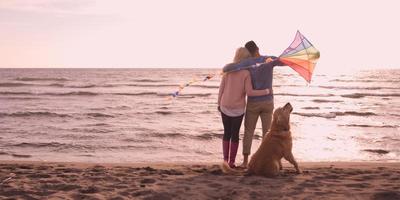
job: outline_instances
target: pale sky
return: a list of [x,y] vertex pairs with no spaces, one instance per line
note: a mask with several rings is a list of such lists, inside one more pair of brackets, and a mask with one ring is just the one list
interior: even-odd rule
[[297,30],[301,31],[322,54],[316,69],[324,71],[354,68],[360,69],[373,68],[400,68],[399,50],[400,44],[399,11],[400,1],[392,0],[337,0],[333,1],[317,0],[280,0],[273,1],[201,0],[197,1],[185,0],[146,0],[140,1],[126,0],[0,0],[0,68],[23,67],[221,67],[232,60],[235,50],[249,40],[254,40],[258,45],[262,54],[274,55],[278,56],[292,41]]

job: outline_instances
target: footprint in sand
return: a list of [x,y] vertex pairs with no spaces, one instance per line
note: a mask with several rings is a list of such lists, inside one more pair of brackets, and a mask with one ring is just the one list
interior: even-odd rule
[[75,200],[82,200],[84,199],[87,200],[85,199],[90,200],[96,200],[98,199],[89,195],[78,193],[74,194],[72,194],[71,197]]
[[131,187],[129,185],[125,184],[114,184],[106,187],[111,187],[115,189],[125,189]]
[[366,180],[370,180],[375,179],[375,177],[371,175],[365,175],[361,177],[364,181]]
[[396,199],[400,199],[400,192],[396,191],[387,191],[383,192],[379,192],[375,193],[372,197],[373,200],[381,200]]
[[180,171],[172,169],[170,170],[161,170],[160,172],[161,174],[170,175],[184,175],[184,173]]
[[370,184],[366,183],[354,183],[352,184],[345,184],[346,187],[363,188],[367,188],[370,187]]
[[387,173],[382,173],[381,176],[386,177],[391,176],[391,174]]
[[46,190],[63,191],[67,192],[70,191],[81,188],[81,186],[72,184],[59,183],[57,184],[47,184],[41,185],[41,189]]
[[218,183],[212,183],[208,184],[208,186],[214,188],[218,188],[222,186],[222,184]]
[[79,189],[79,192],[86,194],[90,194],[97,193],[100,191],[97,187],[93,186],[90,186],[86,188]]
[[160,192],[162,193],[157,193],[153,194],[148,197],[146,197],[146,199],[157,200],[172,200],[175,195],[170,194],[165,192]]
[[67,168],[61,167],[63,168],[59,168],[53,169],[57,172],[68,173],[79,173],[83,172],[82,170],[74,168]]
[[113,197],[109,199],[111,200],[124,200],[124,198],[120,196],[116,196],[118,197]]
[[143,167],[142,170],[153,172],[156,172],[157,170],[151,167]]
[[305,182],[299,184],[299,186],[304,187],[318,187],[318,184],[314,181],[311,180],[308,180],[304,181]]
[[134,197],[137,197],[151,194],[155,191],[152,190],[140,190],[142,191],[135,192],[131,195]]
[[53,168],[53,166],[49,166],[44,165],[40,166],[38,166],[37,165],[36,170],[48,170]]
[[141,180],[141,184],[152,184],[156,182],[156,180],[154,179],[148,178],[143,179]]
[[27,170],[32,170],[34,168],[33,165],[21,165],[15,168],[17,168]]
[[35,178],[51,178],[51,175],[47,174],[30,174],[25,177],[32,178],[34,179]]

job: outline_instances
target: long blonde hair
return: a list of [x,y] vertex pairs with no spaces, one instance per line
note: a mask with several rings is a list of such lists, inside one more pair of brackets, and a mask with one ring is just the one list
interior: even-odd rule
[[235,56],[233,60],[234,63],[237,63],[243,60],[243,59],[250,58],[251,56],[250,52],[244,47],[240,47],[236,50],[235,55]]

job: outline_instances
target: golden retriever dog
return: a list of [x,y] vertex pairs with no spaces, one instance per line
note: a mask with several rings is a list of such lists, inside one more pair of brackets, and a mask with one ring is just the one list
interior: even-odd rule
[[273,119],[272,124],[270,130],[263,139],[261,144],[258,149],[251,158],[251,159],[248,165],[248,173],[251,174],[272,177],[276,176],[282,168],[281,159],[284,158],[292,164],[293,164],[297,172],[298,173],[302,173],[292,153],[292,139],[290,129],[290,115],[293,109],[293,108],[289,102],[283,107],[277,108],[273,114]]
[[244,175],[244,173],[252,175],[258,175],[272,177],[276,176],[282,168],[281,159],[284,158],[292,164],[293,164],[295,168],[297,173],[302,173],[292,153],[292,139],[290,129],[290,113],[292,112],[293,108],[289,102],[284,107],[278,108],[275,111],[273,115],[273,119],[270,131],[266,134],[259,148],[252,157],[248,165],[248,171],[242,171],[230,168],[228,163],[224,162],[221,166],[222,172],[229,174]]

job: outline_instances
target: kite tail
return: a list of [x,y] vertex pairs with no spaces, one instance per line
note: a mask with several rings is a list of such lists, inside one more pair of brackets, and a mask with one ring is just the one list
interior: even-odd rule
[[183,84],[181,84],[175,92],[171,93],[168,99],[172,99],[178,97],[181,93],[184,88],[188,87],[193,84],[199,82],[201,80],[203,82],[207,81],[211,79],[217,75],[223,75],[223,73],[222,71],[218,71],[218,72],[209,74],[203,78],[202,79],[194,78],[187,82]]

